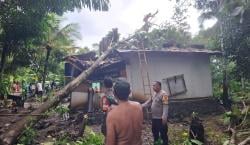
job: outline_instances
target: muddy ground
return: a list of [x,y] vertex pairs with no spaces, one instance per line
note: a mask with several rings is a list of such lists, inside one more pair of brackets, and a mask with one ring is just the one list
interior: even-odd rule
[[[50,111],[47,116],[42,119],[35,124],[34,127],[37,131],[37,137],[33,140],[35,140],[35,144],[40,144],[46,142],[50,142],[61,137],[66,136],[70,138],[70,140],[75,140],[78,138],[80,129],[82,125],[81,120],[82,113],[78,112],[71,112],[68,119],[66,120],[61,116],[54,111]],[[206,144],[216,145],[220,145],[228,136],[225,132],[226,128],[223,124],[222,115],[208,115],[206,116],[202,116],[203,124],[205,128],[205,131],[207,142]],[[170,144],[176,145],[180,144],[184,141],[186,137],[185,137],[188,132],[189,124],[189,118],[185,118],[181,121],[177,122],[174,120],[169,120],[169,136]],[[18,111],[14,113],[11,112],[11,109],[6,109],[0,108],[0,134],[2,134],[8,129],[10,125],[18,121],[22,116],[15,115],[13,116],[1,116],[4,114],[23,114],[31,112],[33,110],[18,108]],[[151,131],[151,125],[150,121],[145,121],[142,136],[143,141],[143,145],[152,145],[153,141]],[[100,116],[94,119],[95,121],[87,125],[96,133],[100,133],[100,121],[102,117]]]

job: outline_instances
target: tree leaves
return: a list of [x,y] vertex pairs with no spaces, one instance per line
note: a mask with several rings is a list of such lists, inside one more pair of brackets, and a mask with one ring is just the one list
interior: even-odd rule
[[[35,43],[33,39],[36,38],[45,39],[41,37],[46,37],[43,32],[49,27],[48,24],[53,24],[49,22],[52,21],[59,23],[54,19],[48,18],[49,13],[55,13],[61,15],[67,11],[72,11],[76,9],[87,8],[91,10],[100,10],[104,11],[108,10],[109,6],[109,0],[62,0],[58,1],[52,0],[42,0],[38,1],[30,0],[7,0],[3,1],[0,1],[0,45],[5,46],[5,50],[3,55],[6,56],[10,54],[14,54],[18,50],[29,48],[28,44],[29,45],[33,45],[31,43]],[[73,32],[69,35],[76,37],[80,36],[77,33]],[[72,26],[69,26],[62,31],[71,31]],[[68,43],[72,43],[72,41],[65,41]],[[60,31],[57,35],[61,35]],[[59,36],[55,37],[59,39]],[[5,63],[2,60],[1,63]],[[3,70],[2,66],[0,69]],[[51,40],[53,39],[47,38]]]
[[201,22],[206,19],[210,19],[214,17],[218,19],[217,23],[221,26],[221,29],[216,32],[212,37],[217,38],[221,40],[223,44],[223,48],[221,48],[224,52],[228,60],[236,62],[236,68],[235,74],[238,79],[242,77],[245,78],[250,78],[250,66],[248,65],[250,62],[250,57],[249,53],[250,47],[248,44],[250,41],[249,36],[250,38],[250,17],[249,19],[250,11],[250,2],[245,0],[229,1],[225,1],[211,0],[213,1],[205,0],[196,0],[196,8],[202,11],[202,15],[200,17]]

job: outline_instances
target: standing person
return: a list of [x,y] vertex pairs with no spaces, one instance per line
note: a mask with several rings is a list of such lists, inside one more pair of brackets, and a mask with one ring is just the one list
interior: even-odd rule
[[168,100],[168,96],[165,91],[161,89],[161,83],[157,81],[153,83],[153,89],[155,93],[154,93],[153,97],[149,99],[143,104],[142,103],[142,107],[147,107],[151,106],[152,114],[152,131],[154,139],[154,142],[157,142],[159,139],[159,133],[164,145],[168,145],[168,134],[167,136],[168,130],[167,122],[168,116],[168,107],[169,109]]
[[21,92],[21,86],[19,82],[20,81],[16,81],[16,92],[19,93]]
[[107,120],[106,124],[107,126],[106,145],[142,145],[142,142],[141,138],[143,122],[143,114],[141,105],[139,103],[131,101],[127,101],[130,93],[130,85],[128,82],[124,81],[118,81],[114,86],[114,94],[115,96],[118,100],[118,105],[109,112],[107,116]]
[[103,84],[104,82],[104,96],[102,96],[101,101],[101,107],[104,114],[103,121],[101,128],[102,133],[105,135],[106,135],[106,119],[108,111],[111,110],[112,107],[114,107],[114,105],[117,105],[117,102],[114,96],[113,91],[113,82],[111,78],[105,78]]
[[39,82],[38,81],[36,88],[37,86],[37,91],[38,97],[42,97],[43,93],[43,91],[42,84]]
[[32,93],[32,83],[29,83],[28,90],[29,93]]
[[31,82],[28,87],[28,92],[30,98],[33,94],[32,85],[32,84]]
[[12,93],[16,93],[17,91],[17,85],[16,81],[13,81],[12,85],[11,86],[11,91]]
[[54,90],[56,88],[56,84],[54,79],[51,84],[51,90]]
[[34,95],[37,94],[36,89],[37,91],[36,87],[37,88],[35,84],[36,83],[32,83],[31,87],[32,91],[32,96],[36,96]]

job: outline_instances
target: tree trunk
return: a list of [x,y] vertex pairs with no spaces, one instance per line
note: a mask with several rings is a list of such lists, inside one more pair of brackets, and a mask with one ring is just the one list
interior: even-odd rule
[[223,36],[224,35],[223,28],[225,24],[223,23],[225,22],[221,22],[220,24],[221,36],[220,35],[221,39],[220,42],[221,48],[223,55],[223,90],[222,99],[224,107],[228,110],[231,110],[231,100],[229,98],[228,89],[228,85],[227,70],[227,57],[226,52],[224,46],[225,48]]
[[49,58],[51,51],[52,48],[50,46],[46,46],[46,50],[47,50],[45,63],[44,68],[43,77],[42,84],[43,90],[45,87],[45,83],[47,71]]
[[244,90],[245,88],[245,82],[244,77],[241,76],[241,89]]
[[248,145],[246,144],[250,143],[250,137],[247,138],[243,141],[238,144],[239,145]]
[[227,110],[231,110],[231,103],[232,103],[230,99],[229,100],[228,87],[228,83],[227,74],[226,65],[228,64],[224,64],[225,66],[223,67],[225,67],[223,71],[223,91],[222,98],[224,106]]
[[[57,92],[56,93],[55,97],[51,100],[48,100],[37,109],[30,114],[39,114],[43,113],[50,108],[56,105],[65,97],[75,88],[83,81],[99,66],[100,62],[106,58],[107,56],[115,47],[111,48],[113,49],[108,49],[105,53],[96,60],[93,65],[83,72],[76,78],[69,83],[62,89]],[[1,135],[0,137],[1,141],[0,143],[7,145],[10,145],[16,142],[18,137],[22,132],[25,128],[25,126],[30,124],[32,120],[32,122],[34,122],[41,118],[41,116],[28,116],[23,118],[11,126],[6,133]]]
[[4,43],[2,52],[1,57],[1,62],[0,66],[1,64],[0,69],[0,81],[2,81],[2,79],[5,67],[6,57],[8,49],[6,43],[5,45]]

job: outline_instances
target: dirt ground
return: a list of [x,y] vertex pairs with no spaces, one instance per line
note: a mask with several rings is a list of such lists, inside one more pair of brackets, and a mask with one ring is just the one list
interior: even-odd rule
[[[56,113],[52,112],[49,116],[42,119],[35,124],[34,127],[37,131],[38,136],[35,139],[35,144],[40,144],[44,142],[48,142],[60,137],[66,136],[70,138],[70,140],[76,140],[78,136],[81,124],[80,116],[81,114],[79,112],[71,113],[69,119],[66,121],[60,116]],[[207,141],[207,143],[205,144],[218,145],[222,144],[221,140],[226,139],[227,135],[223,132],[226,128],[222,123],[221,116],[219,115],[215,116],[211,115],[201,117],[203,124],[205,128],[205,132]],[[177,145],[182,143],[185,139],[188,132],[189,124],[189,119],[185,118],[182,122],[176,122],[171,119],[168,125],[169,127],[169,132],[168,132],[170,143],[172,145]],[[8,128],[11,124],[19,120],[22,116],[0,116],[0,134],[3,134]],[[143,128],[144,128],[142,133],[143,145],[153,145],[153,140],[151,130],[151,125],[150,121],[145,121]],[[94,125],[87,125],[95,132],[100,134],[100,127],[99,123]],[[11,113],[11,110],[5,109],[0,109],[0,114]],[[23,109],[18,109],[18,113],[27,113],[31,111]]]
[[25,109],[20,107],[19,109],[18,106],[16,112],[12,112],[14,111],[10,108],[6,108],[0,107],[0,135],[4,133],[9,127],[12,124],[16,122],[22,118],[24,116],[20,116],[17,114],[27,114],[31,112],[32,110]]

